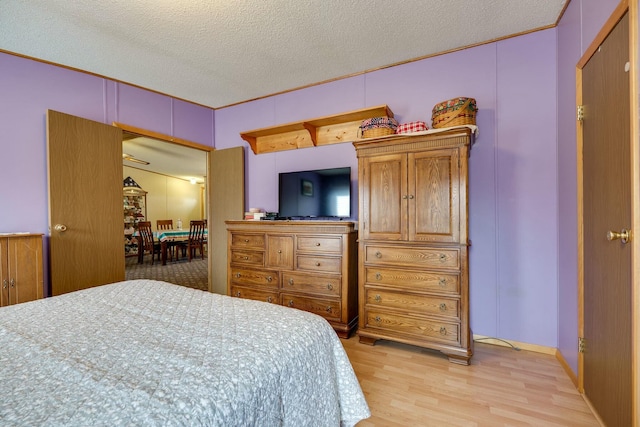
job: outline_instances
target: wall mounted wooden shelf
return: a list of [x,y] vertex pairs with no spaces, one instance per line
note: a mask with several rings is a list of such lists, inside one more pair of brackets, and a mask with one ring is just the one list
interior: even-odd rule
[[259,154],[273,152],[355,141],[358,137],[358,130],[362,120],[374,117],[386,116],[393,117],[393,113],[386,104],[339,114],[249,131],[240,133],[241,138],[248,142],[255,154]]

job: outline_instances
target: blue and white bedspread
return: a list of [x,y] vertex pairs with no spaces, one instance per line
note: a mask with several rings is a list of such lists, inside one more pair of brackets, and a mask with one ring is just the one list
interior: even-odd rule
[[42,300],[0,308],[0,425],[15,426],[332,426],[352,426],[371,415],[364,396],[339,338],[324,319],[311,313],[265,303],[213,294],[152,280],[133,280],[89,289]]

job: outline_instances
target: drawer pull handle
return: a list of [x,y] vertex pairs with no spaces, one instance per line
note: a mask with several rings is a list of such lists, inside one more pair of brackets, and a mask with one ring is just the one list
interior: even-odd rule
[[3,287],[5,290],[8,286],[8,280],[6,279],[4,279],[3,283]]
[[445,287],[447,284],[447,280],[444,278],[440,278],[439,280],[439,284],[441,287]]
[[290,307],[293,307],[294,306],[294,302],[295,301],[291,300],[288,302],[288,306]]
[[270,303],[272,303],[273,299],[272,296],[269,296],[266,301]]
[[273,280],[272,276],[267,276],[266,279],[269,283],[270,282]]
[[292,286],[294,285],[294,281],[293,278],[291,278],[288,280],[288,284]]
[[380,295],[378,294],[376,294],[374,298],[376,302],[381,302],[381,298],[382,299]]
[[236,273],[236,278],[240,278],[241,276],[241,274],[240,273]]
[[236,297],[240,297],[241,296],[241,292],[239,291],[237,291],[235,295]]
[[380,316],[376,316],[374,320],[378,323],[382,322],[381,321],[381,317]]
[[439,335],[447,335],[447,331],[445,327],[440,327],[439,333],[441,334]]
[[409,195],[408,198],[410,199],[414,199],[414,195]]
[[10,280],[10,284],[13,289],[15,286],[15,278],[11,278]]
[[446,254],[440,254],[439,258],[441,262],[445,262],[447,258]]
[[317,247],[321,246],[321,244],[322,243],[318,242],[316,244]]
[[246,256],[245,255],[244,260],[249,260],[249,258],[250,257]]
[[377,272],[375,276],[375,277],[377,280],[381,280],[382,278],[382,277],[381,273]]
[[327,284],[327,289],[329,290],[333,290],[333,285],[330,283]]
[[247,243],[249,242],[249,239],[244,239],[244,242]]
[[441,303],[439,306],[440,311],[447,311],[447,307],[445,303]]
[[280,250],[276,251],[280,254],[282,253],[282,250]]
[[316,266],[320,266],[321,265],[320,262],[316,262],[315,264]]
[[382,253],[379,251],[378,250],[375,254],[375,255],[377,258],[381,258],[382,257]]
[[409,196],[405,195],[401,198],[406,199],[408,199],[408,197]]
[[329,313],[333,312],[332,311],[332,310],[331,306],[327,306],[326,308],[326,312]]

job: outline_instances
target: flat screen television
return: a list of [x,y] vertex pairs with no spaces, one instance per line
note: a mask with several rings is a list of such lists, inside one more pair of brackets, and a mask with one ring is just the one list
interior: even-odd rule
[[279,174],[279,217],[291,219],[336,219],[351,218],[351,167],[345,167],[335,168],[303,171],[285,172]]

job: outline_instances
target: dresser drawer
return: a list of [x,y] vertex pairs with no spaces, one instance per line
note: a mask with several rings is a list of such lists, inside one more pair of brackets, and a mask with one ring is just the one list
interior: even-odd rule
[[382,268],[375,267],[365,267],[365,283],[370,284],[400,287],[409,291],[419,291],[445,293],[455,295],[459,295],[460,291],[460,285],[459,276],[455,274],[445,274],[434,272],[417,271]]
[[340,276],[328,276],[324,277],[316,274],[308,274],[283,272],[283,276],[282,287],[283,291],[292,292],[304,292],[332,296],[340,296],[341,292],[341,285],[342,281]]
[[277,289],[279,285],[279,277],[277,271],[231,268],[231,281],[232,285],[243,285],[268,287]]
[[423,315],[429,315],[438,316],[455,319],[459,319],[460,313],[460,304],[458,299],[411,294],[398,291],[393,291],[376,288],[366,288],[365,295],[365,300],[368,305],[413,312]]
[[252,234],[236,233],[232,234],[231,246],[234,248],[254,248],[263,249],[265,246],[265,234]]
[[259,290],[254,288],[250,288],[238,286],[231,286],[231,296],[235,297],[248,299],[272,303],[279,304],[279,299],[277,291],[271,291]]
[[281,304],[290,307],[314,313],[323,317],[328,320],[340,321],[341,315],[341,304],[339,300],[328,299],[307,297],[303,296],[283,293],[281,296]]
[[365,248],[365,263],[371,264],[376,263],[402,266],[435,268],[446,269],[460,269],[460,251],[456,248],[435,248],[368,245]]
[[296,257],[296,270],[304,270],[320,272],[335,273],[340,273],[341,271],[342,258],[338,257],[325,257],[305,256],[301,255]]
[[328,253],[328,252],[335,253],[341,253],[342,249],[342,240],[340,236],[331,237],[323,236],[318,237],[316,236],[299,236],[297,240],[297,250],[302,251]]
[[365,310],[365,327],[378,329],[420,338],[427,338],[433,341],[437,341],[451,344],[455,343],[459,345],[460,341],[460,328],[458,323],[419,318],[407,315],[396,314],[392,314],[374,309]]
[[242,264],[256,266],[264,266],[264,252],[259,251],[239,250],[232,250],[230,262],[233,264]]

